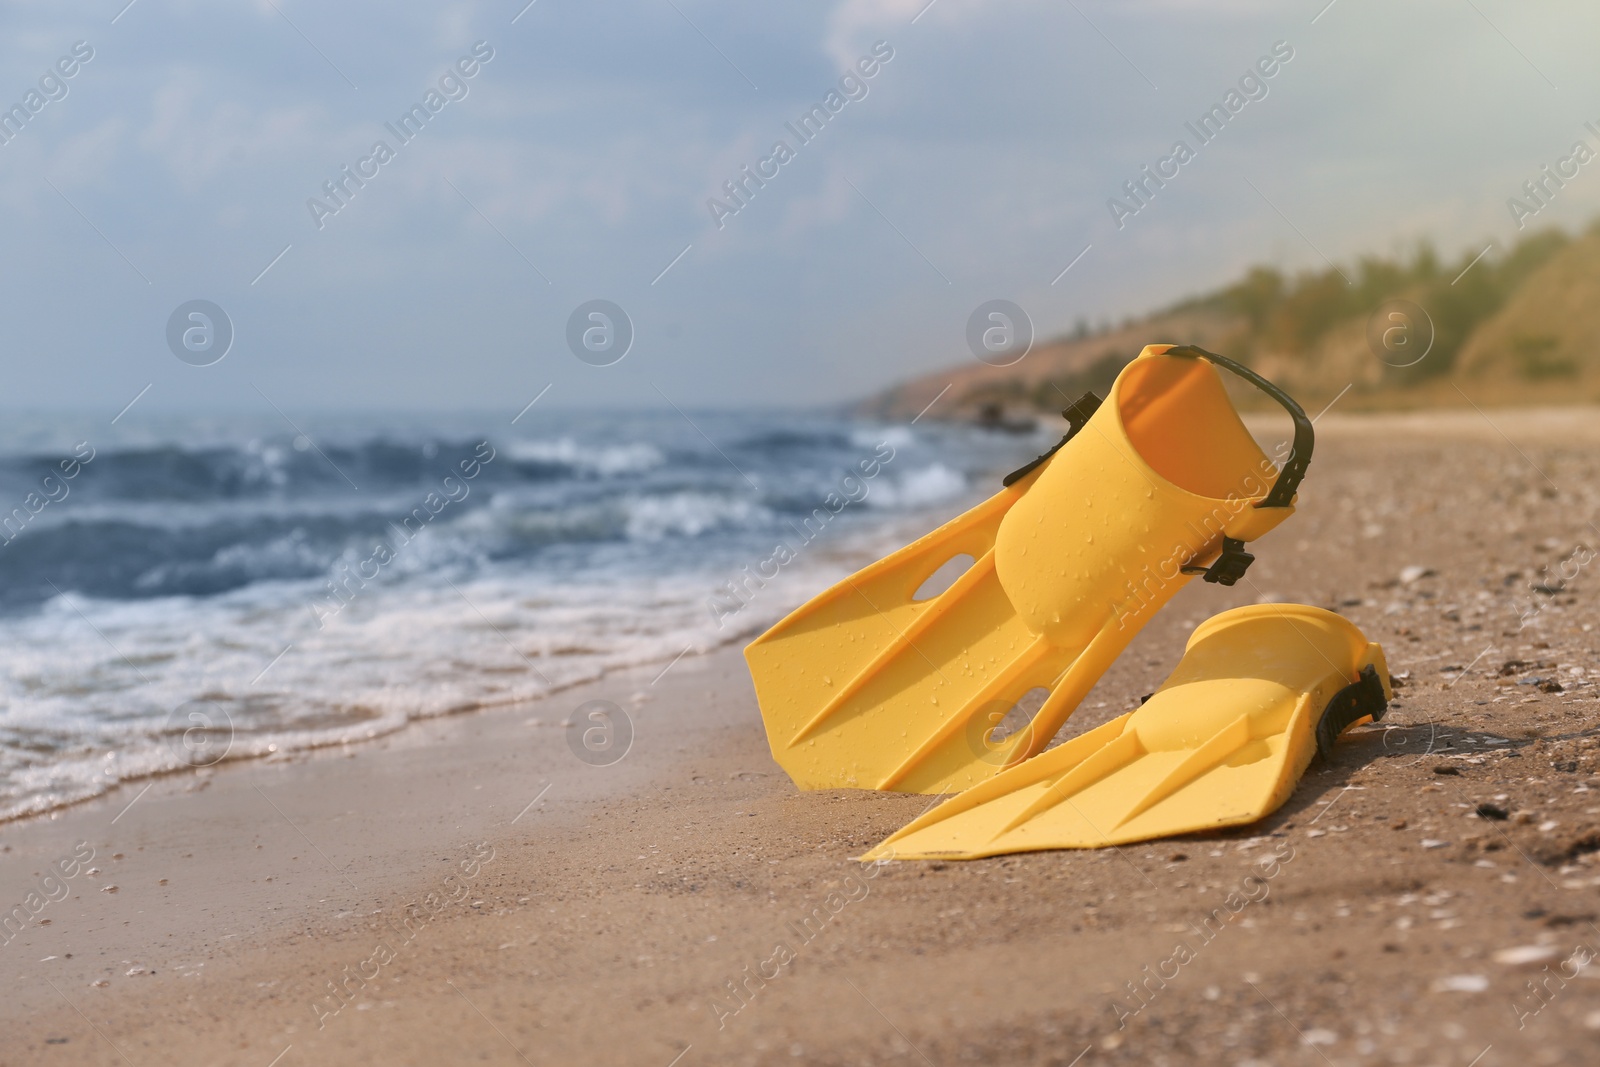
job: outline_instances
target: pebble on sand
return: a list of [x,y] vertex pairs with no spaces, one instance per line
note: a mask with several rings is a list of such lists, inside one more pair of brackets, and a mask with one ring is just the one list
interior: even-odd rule
[[1432,987],[1434,992],[1451,992],[1478,993],[1486,991],[1490,985],[1487,976],[1472,974],[1458,974],[1439,978],[1434,981]]
[[1553,960],[1560,955],[1560,949],[1553,945],[1524,945],[1497,950],[1492,957],[1495,962],[1508,966],[1517,967],[1540,965]]

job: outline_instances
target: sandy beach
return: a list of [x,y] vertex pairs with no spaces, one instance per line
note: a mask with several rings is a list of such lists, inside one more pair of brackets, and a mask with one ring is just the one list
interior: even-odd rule
[[[1053,852],[962,863],[860,864],[852,858],[926,808],[934,797],[797,791],[771,760],[739,649],[621,672],[535,703],[432,720],[375,742],[150,779],[50,816],[0,826],[0,902],[27,910],[28,925],[5,932],[0,1064],[629,1064],[657,1067],[721,1064],[1589,1064],[1600,1054],[1600,970],[1583,964],[1600,949],[1600,783],[1596,783],[1597,610],[1587,547],[1600,544],[1600,417],[1579,410],[1324,418],[1300,514],[1260,543],[1249,579],[1232,590],[1191,584],[1122,657],[1067,726],[1068,736],[1129,710],[1167,675],[1193,625],[1228,606],[1288,599],[1338,609],[1384,645],[1401,687],[1386,723],[1354,730],[1272,818],[1239,831],[1091,852]],[[590,700],[612,701],[632,724],[627,756],[605,767],[579,760],[562,725]]]

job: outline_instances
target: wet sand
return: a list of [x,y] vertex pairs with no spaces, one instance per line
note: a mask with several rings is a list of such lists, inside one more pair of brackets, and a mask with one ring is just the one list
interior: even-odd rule
[[[1280,813],[1241,831],[1091,852],[1052,852],[971,862],[862,865],[851,859],[925,808],[932,797],[796,791],[772,762],[737,649],[619,675],[532,705],[436,720],[372,744],[158,779],[46,818],[0,826],[0,902],[55,895],[1,950],[0,1064],[620,1063],[1025,1064],[1592,1064],[1600,1055],[1600,970],[1579,965],[1600,943],[1600,785],[1595,744],[1600,638],[1592,563],[1576,546],[1600,546],[1600,412],[1324,417],[1300,513],[1258,545],[1256,566],[1235,590],[1191,584],[1122,657],[1066,728],[1071,735],[1131,708],[1166,675],[1194,624],[1224,608],[1270,598],[1337,608],[1383,644],[1403,685],[1386,723],[1349,732],[1330,767],[1314,767]],[[626,709],[635,735],[626,757],[607,767],[581,762],[560,723],[594,698]]]

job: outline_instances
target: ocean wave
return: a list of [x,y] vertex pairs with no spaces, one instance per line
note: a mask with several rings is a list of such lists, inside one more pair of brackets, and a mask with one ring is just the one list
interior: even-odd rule
[[761,455],[771,453],[780,453],[802,449],[843,449],[851,442],[851,436],[835,429],[798,427],[782,427],[745,435],[732,442],[731,447],[740,453]]
[[910,472],[898,477],[882,477],[873,485],[864,502],[874,507],[910,510],[932,506],[960,498],[969,491],[968,480],[963,474],[939,461],[930,465]]
[[303,530],[297,529],[262,543],[234,542],[219,547],[208,558],[168,560],[146,569],[133,578],[131,592],[143,596],[204,595],[267,580],[303,578],[316,574],[325,563],[325,553],[311,543]]
[[886,443],[898,452],[912,447],[918,443],[917,433],[909,426],[892,425],[888,426],[859,428],[850,434],[849,441],[855,448],[872,449],[881,443]]
[[512,460],[523,463],[561,467],[606,476],[641,473],[662,466],[666,461],[666,455],[655,445],[646,443],[606,446],[581,445],[568,436],[553,440],[513,440],[505,444],[505,451]]
[[[425,716],[536,699],[627,665],[664,662],[754,633],[818,589],[925,531],[929,517],[1036,453],[1035,445],[945,426],[877,427],[803,415],[708,413],[689,426],[676,412],[600,416],[630,436],[594,446],[596,414],[541,409],[539,438],[477,433],[474,417],[308,417],[299,425],[316,440],[281,431],[276,415],[250,423],[173,417],[155,430],[139,429],[137,410],[94,442],[96,456],[56,499],[0,544],[0,820],[99,795],[119,782],[185,767],[168,716],[199,699],[224,711],[237,732],[229,758],[259,757],[376,737]],[[831,493],[861,502],[838,511],[824,546],[803,553],[734,620],[719,628],[707,598],[826,503]],[[0,426],[0,491],[19,504],[59,458],[44,453],[67,432]],[[500,452],[436,508],[425,504],[484,438]],[[886,442],[896,453],[869,479],[859,466]]]
[[697,538],[713,532],[754,529],[776,522],[774,513],[764,505],[744,498],[702,491],[649,494],[632,493],[551,506],[529,491],[498,491],[488,506],[468,513],[439,531],[440,535],[468,539],[494,559],[519,558],[546,546],[620,541],[657,542],[671,538]]
[[[473,455],[476,441],[430,439],[415,443],[402,443],[380,437],[347,443],[314,444],[299,434],[278,438],[256,438],[234,445],[215,445],[192,448],[170,443],[146,446],[100,447],[71,485],[67,500],[185,503],[235,501],[329,492],[342,495],[361,485],[363,491],[387,491],[428,484],[453,471],[458,460]],[[60,457],[27,454],[0,458],[0,490],[8,501],[30,490]]]
[[130,602],[62,595],[9,628],[9,641],[0,646],[0,820],[36,813],[101,794],[121,782],[188,767],[181,745],[185,708],[200,707],[231,730],[227,759],[253,758],[373,739],[416,720],[466,710],[537,700],[623,667],[670,660],[689,647],[706,651],[735,637],[718,633],[703,605],[711,574],[654,578],[648,611],[625,575],[556,576],[522,570],[443,583],[436,578],[395,583],[381,579],[354,592],[342,611],[318,615],[307,608],[319,591],[309,582],[262,585],[207,599],[177,597]]
[[770,524],[776,519],[773,512],[765,507],[745,499],[734,499],[703,493],[678,493],[673,495],[635,499],[627,502],[627,535],[633,540],[658,541],[670,536],[697,537],[717,529],[747,529]]

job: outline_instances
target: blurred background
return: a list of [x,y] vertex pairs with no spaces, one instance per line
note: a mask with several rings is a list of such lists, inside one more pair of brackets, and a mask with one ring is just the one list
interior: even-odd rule
[[0,408],[0,816],[40,811],[196,758],[182,740],[193,710],[230,727],[230,758],[376,735],[423,715],[530,698],[625,663],[668,662],[747,635],[832,577],[948,516],[1061,433],[1056,411],[1153,341],[1195,342],[1251,362],[1316,410],[1600,400],[1595,291],[1600,284],[1600,75],[1591,60],[1600,12],[1578,3],[1515,5],[1503,0],[1063,3],[870,0],[755,6],[697,0],[313,5],[297,0],[113,0],[109,4],[13,2],[0,7],[0,200],[8,254],[0,260],[7,352]]
[[[1251,268],[1357,275],[1369,256],[1410,265],[1426,243],[1447,278],[1491,242],[1482,266],[1506,262],[1520,238],[1552,225],[1576,234],[1600,208],[1600,177],[1585,167],[1519,228],[1506,203],[1581,140],[1600,150],[1600,78],[1589,54],[1600,12],[1579,2],[1521,5],[1498,0],[1100,3],[867,0],[753,6],[700,0],[309,5],[291,0],[143,0],[6,3],[0,101],[17,104],[78,40],[95,54],[0,152],[8,254],[0,265],[10,346],[6,407],[117,410],[151,380],[148,408],[264,410],[251,385],[295,408],[511,408],[555,382],[543,404],[664,406],[651,381],[683,405],[730,407],[837,404],[966,358],[965,319],[980,301],[1004,297],[1025,308],[1041,338],[1115,324],[1240,281]],[[195,297],[221,304],[238,329],[233,353],[205,375],[172,360],[162,338],[169,312]],[[630,357],[603,375],[572,359],[563,338],[568,314],[595,297],[622,305],[638,332]],[[880,40],[894,55],[807,145],[787,130]],[[494,55],[406,146],[386,130],[482,40]],[[1208,145],[1186,131],[1280,42],[1294,54]],[[306,203],[385,138],[398,156],[319,229]],[[1197,156],[1119,228],[1107,203],[1182,138]],[[706,203],[781,140],[796,156],[719,227]]]

